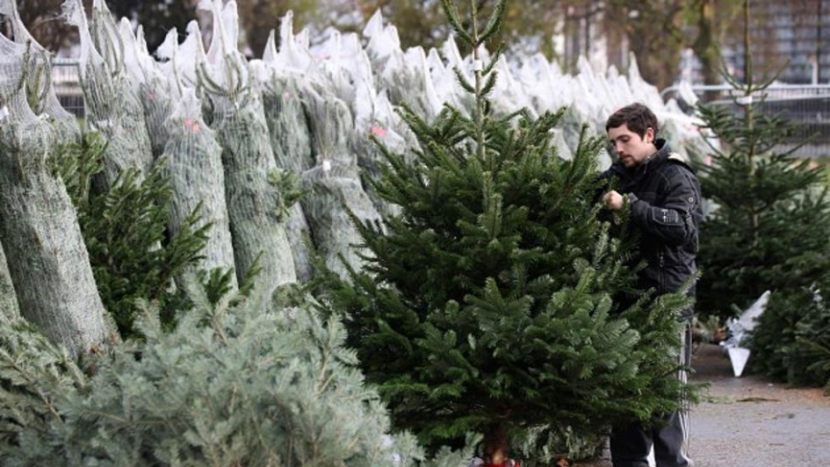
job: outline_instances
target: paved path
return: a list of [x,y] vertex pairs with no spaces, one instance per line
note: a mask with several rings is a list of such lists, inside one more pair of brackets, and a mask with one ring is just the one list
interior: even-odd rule
[[[729,360],[718,346],[704,345],[695,354],[693,364],[695,371],[691,382],[709,382],[711,387],[704,394],[702,403],[692,408],[690,453],[697,467],[830,467],[830,397],[825,397],[820,389],[789,389],[783,384],[771,382],[758,376],[733,377]],[[577,464],[581,467],[611,467],[607,451],[598,462]]]

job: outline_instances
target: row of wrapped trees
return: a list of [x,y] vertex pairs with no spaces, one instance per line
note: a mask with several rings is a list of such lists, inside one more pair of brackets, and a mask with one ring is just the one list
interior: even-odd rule
[[[48,81],[32,80],[50,67],[23,32],[2,44],[4,126],[0,135],[0,239],[5,255],[0,282],[4,311],[0,316],[0,422],[0,455],[14,465],[408,465],[423,459],[412,436],[387,432],[411,431],[441,466],[462,465],[470,450],[451,453],[446,446],[474,448],[479,433],[485,453],[504,452],[512,439],[538,445],[535,434],[564,439],[602,435],[612,424],[675,409],[684,385],[667,375],[677,369],[677,312],[689,304],[681,294],[632,300],[636,263],[623,218],[604,218],[597,202],[596,169],[609,161],[603,142],[577,110],[539,111],[559,97],[539,93],[534,100],[511,83],[506,61],[482,48],[503,21],[504,1],[480,28],[474,5],[471,30],[464,27],[451,1],[445,4],[449,22],[474,55],[442,64],[422,52],[385,49],[381,40],[390,30],[374,23],[366,51],[336,33],[330,43],[332,61],[315,62],[305,36],[294,37],[289,15],[282,24],[280,49],[271,38],[263,60],[246,62],[236,48],[239,27],[235,2],[203,1],[213,18],[212,42],[206,49],[194,22],[181,45],[172,31],[153,60],[140,32],[115,21],[103,1],[95,0],[90,25],[79,0],[66,0],[64,16],[81,31],[81,84],[87,104],[86,127],[96,133],[80,133],[64,115],[33,104],[52,99]],[[459,80],[456,89],[434,80],[433,72]],[[15,3],[7,0],[1,11],[14,19]],[[619,89],[636,89],[615,74]],[[582,86],[600,78],[586,73]]]

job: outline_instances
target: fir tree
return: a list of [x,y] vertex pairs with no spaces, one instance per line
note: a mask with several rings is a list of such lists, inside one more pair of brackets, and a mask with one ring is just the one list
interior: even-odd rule
[[830,305],[827,300],[830,296],[830,273],[821,282],[809,287],[772,294],[764,312],[758,319],[758,324],[752,335],[750,346],[752,352],[750,361],[754,370],[784,381],[793,385],[823,386],[830,395]]
[[447,105],[431,124],[405,107],[399,112],[420,142],[415,164],[379,145],[388,163],[373,188],[383,200],[400,206],[401,213],[384,220],[385,226],[352,218],[360,230],[367,266],[361,271],[351,270],[348,282],[329,272],[320,281],[328,291],[323,306],[327,313],[342,314],[367,379],[376,384],[389,405],[395,426],[413,431],[429,446],[447,445],[470,431],[485,434],[485,452],[505,451],[511,434],[542,425],[577,434],[602,433],[611,423],[638,418],[646,421],[654,412],[675,410],[681,385],[672,376],[678,365],[672,349],[679,348],[676,314],[689,303],[682,294],[631,299],[635,277],[626,240],[610,234],[624,232],[623,218],[604,222],[597,199],[596,157],[604,145],[604,138],[586,138],[584,129],[572,161],[558,158],[550,135],[565,110],[534,119],[525,111],[499,119],[492,115],[488,98],[497,78],[492,69],[499,55],[480,65],[480,47],[499,30],[506,4],[501,0],[482,29],[474,1],[469,29],[465,28],[452,0],[444,0],[444,10],[457,36],[473,50],[476,67],[471,81],[463,70],[456,70],[460,83],[476,100],[471,117]]
[[[727,317],[748,306],[767,290],[778,292],[795,291],[812,285],[830,271],[830,198],[822,187],[823,169],[811,166],[810,161],[796,158],[794,154],[806,141],[787,150],[778,149],[792,139],[794,126],[783,117],[763,112],[765,91],[775,78],[755,83],[752,78],[743,84],[725,72],[725,80],[732,85],[732,106],[700,106],[701,117],[722,143],[723,149],[714,149],[713,165],[702,167],[701,190],[716,205],[702,226],[699,261],[703,274],[698,290],[698,310],[705,314]],[[751,49],[747,33],[745,45],[747,51],[745,76],[753,77]],[[744,5],[748,25],[749,2]]]
[[[17,467],[104,465],[148,467],[161,466],[230,466],[409,467],[424,459],[411,435],[388,436],[389,420],[376,392],[366,386],[356,364],[354,352],[344,347],[346,330],[337,319],[323,320],[303,302],[268,308],[264,301],[224,295],[214,304],[208,297],[218,291],[190,288],[194,308],[170,330],[165,330],[156,311],[146,308],[135,324],[145,339],[127,341],[106,354],[94,357],[95,376],[80,370],[64,350],[49,343],[21,319],[11,320],[0,314],[0,455],[4,466]],[[455,452],[446,451],[432,461],[417,464],[423,467],[461,467],[470,454],[462,450]]]
[[137,300],[156,301],[161,309],[164,323],[169,325],[175,318],[175,313],[187,307],[187,295],[172,284],[188,268],[198,267],[207,239],[208,224],[201,226],[197,210],[184,220],[180,230],[168,238],[166,228],[172,195],[172,190],[168,179],[163,176],[160,169],[152,170],[143,181],[138,179],[138,171],[128,171],[118,176],[108,193],[97,193],[92,188],[92,179],[104,169],[102,161],[107,145],[98,133],[85,133],[79,142],[62,146],[57,157],[53,161],[55,171],[63,179],[76,210],[97,286],[105,307],[113,317],[122,336],[126,338],[134,335],[133,322],[138,312]]

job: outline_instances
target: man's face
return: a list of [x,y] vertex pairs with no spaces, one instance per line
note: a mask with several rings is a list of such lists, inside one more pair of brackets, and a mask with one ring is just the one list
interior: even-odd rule
[[608,135],[611,142],[619,156],[621,161],[626,167],[631,168],[639,166],[655,152],[657,148],[653,145],[654,137],[654,128],[648,128],[643,137],[629,130],[624,122],[621,126],[608,129]]

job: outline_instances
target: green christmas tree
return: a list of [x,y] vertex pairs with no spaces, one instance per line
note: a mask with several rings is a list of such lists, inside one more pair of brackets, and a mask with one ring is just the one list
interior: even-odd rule
[[571,433],[601,433],[614,422],[648,418],[655,412],[675,409],[682,386],[672,375],[679,365],[672,349],[680,348],[675,314],[689,304],[682,294],[632,299],[634,277],[628,241],[616,235],[625,231],[623,219],[606,220],[597,199],[596,163],[605,139],[582,137],[571,161],[557,157],[550,135],[565,110],[534,119],[525,110],[498,120],[491,114],[488,96],[498,78],[492,71],[498,55],[481,65],[480,47],[499,30],[506,2],[500,1],[482,29],[474,1],[471,20],[464,24],[451,0],[443,1],[445,12],[458,37],[474,51],[475,73],[470,81],[463,70],[456,70],[461,85],[474,96],[476,105],[470,117],[448,106],[430,124],[405,107],[399,112],[420,141],[415,165],[381,147],[388,164],[373,188],[385,201],[399,205],[402,212],[385,220],[385,225],[358,222],[367,267],[361,271],[351,270],[348,282],[331,273],[322,279],[327,292],[323,307],[329,313],[342,315],[349,332],[348,344],[356,349],[366,377],[388,402],[395,427],[414,431],[430,447],[451,444],[471,431],[484,435],[484,453],[506,452],[510,437],[533,427],[545,426]]
[[[713,165],[702,167],[702,193],[716,205],[702,226],[699,261],[703,274],[698,290],[698,312],[726,317],[748,306],[767,290],[784,293],[811,286],[830,271],[830,198],[823,186],[823,170],[794,155],[801,145],[785,150],[778,149],[793,139],[794,126],[784,118],[764,111],[765,91],[775,78],[755,83],[751,78],[744,84],[725,72],[725,77],[732,87],[733,106],[700,106],[701,117],[722,143],[721,149],[714,149]],[[748,33],[745,40],[746,60],[745,76],[753,77],[750,41]],[[745,6],[745,19],[748,25],[749,2]]]
[[750,342],[752,353],[751,362],[753,370],[763,373],[793,385],[823,386],[830,395],[830,302],[830,273],[822,281],[812,286],[780,293],[772,294],[765,311],[758,319],[758,323]]
[[93,188],[93,178],[103,171],[103,159],[107,144],[97,132],[87,132],[78,141],[61,146],[56,157],[52,161],[55,172],[62,178],[76,210],[98,289],[105,307],[113,318],[122,337],[129,338],[135,335],[133,323],[139,312],[138,300],[156,301],[162,311],[163,322],[168,326],[175,318],[177,313],[187,308],[189,299],[181,288],[176,288],[173,281],[189,268],[198,268],[207,239],[208,224],[199,226],[199,211],[192,212],[178,232],[168,236],[167,220],[173,194],[170,182],[157,167],[141,181],[137,171],[129,170],[119,175],[108,192],[98,193]]

